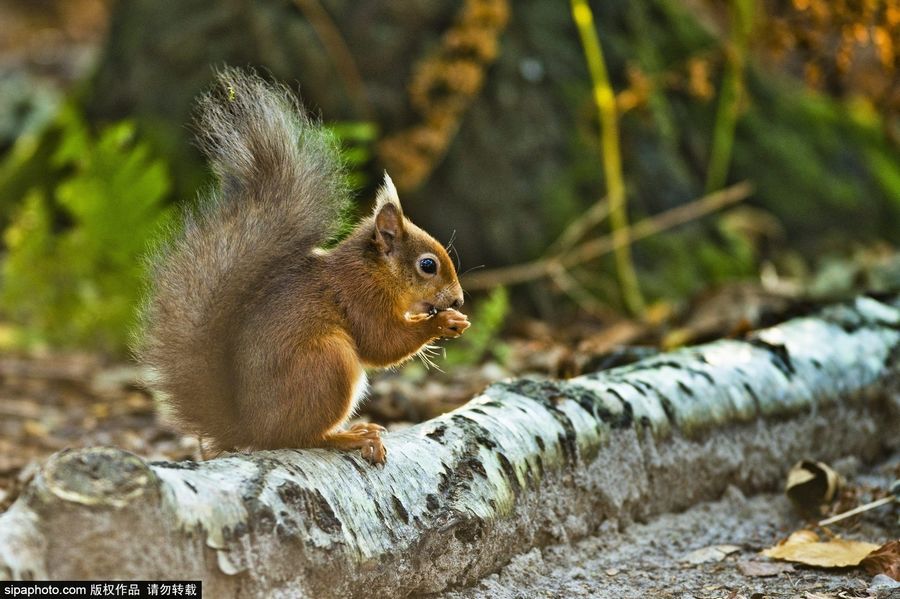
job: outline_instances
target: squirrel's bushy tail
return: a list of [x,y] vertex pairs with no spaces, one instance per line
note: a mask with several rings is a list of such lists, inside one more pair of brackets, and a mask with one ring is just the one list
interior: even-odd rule
[[230,341],[234,338],[243,303],[273,263],[309,252],[336,233],[349,196],[334,137],[307,116],[293,95],[285,87],[270,85],[253,73],[228,68],[217,74],[215,88],[199,99],[197,125],[200,146],[209,159],[217,180],[216,186],[200,198],[198,208],[186,211],[181,229],[152,259],[152,288],[143,313],[143,337],[139,342],[139,356],[153,371],[151,383],[160,391],[173,416],[191,431],[214,440],[220,450],[241,443],[240,420],[233,394],[239,374],[234,372]]

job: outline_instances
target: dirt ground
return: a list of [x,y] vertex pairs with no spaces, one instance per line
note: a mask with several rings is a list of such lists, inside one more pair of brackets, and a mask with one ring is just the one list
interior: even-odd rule
[[[682,513],[662,515],[646,523],[606,523],[595,535],[573,543],[537,548],[518,556],[497,574],[491,575],[469,588],[442,593],[440,599],[596,598],[601,599],[654,598],[669,599],[708,598],[749,599],[800,598],[805,599],[900,598],[900,582],[894,588],[883,576],[876,580],[860,568],[826,570],[785,564],[782,572],[767,576],[754,575],[752,569],[763,563],[777,568],[777,563],[758,553],[808,523],[780,492],[746,497],[732,486],[719,501],[699,504]],[[897,507],[884,506],[829,530],[845,538],[869,541],[878,544],[900,537]],[[850,486],[863,495],[888,487],[900,470],[900,452],[875,465],[863,467],[852,457],[835,466],[849,478]],[[722,559],[694,565],[684,560],[693,551],[719,545],[732,545],[739,548]]]

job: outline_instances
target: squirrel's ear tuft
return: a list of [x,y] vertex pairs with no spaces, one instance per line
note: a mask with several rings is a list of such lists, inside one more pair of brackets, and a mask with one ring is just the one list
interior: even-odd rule
[[385,170],[383,184],[379,189],[376,198],[376,202],[375,213],[377,214],[384,205],[389,204],[395,204],[402,217],[402,208],[397,190],[392,180]]
[[389,175],[385,172],[384,182],[376,197],[374,240],[380,251],[385,254],[390,254],[393,250],[395,242],[402,237],[404,230],[402,209],[397,191]]

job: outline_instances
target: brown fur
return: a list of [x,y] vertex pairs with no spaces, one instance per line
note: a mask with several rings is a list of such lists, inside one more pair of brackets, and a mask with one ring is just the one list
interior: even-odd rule
[[[359,449],[373,462],[385,460],[377,425],[340,429],[353,410],[354,391],[365,367],[383,367],[408,359],[430,341],[440,336],[459,336],[469,323],[456,309],[463,300],[453,263],[440,243],[406,219],[389,178],[380,192],[374,215],[362,221],[348,238],[329,251],[315,249],[333,233],[347,195],[332,143],[284,89],[269,86],[254,75],[228,69],[219,75],[220,90],[201,99],[202,143],[221,182],[198,214],[188,216],[182,233],[156,260],[153,292],[145,312],[145,338],[140,355],[155,369],[155,383],[176,419],[219,451],[237,448],[320,447]],[[430,277],[415,266],[424,253],[438,261],[438,272]]]

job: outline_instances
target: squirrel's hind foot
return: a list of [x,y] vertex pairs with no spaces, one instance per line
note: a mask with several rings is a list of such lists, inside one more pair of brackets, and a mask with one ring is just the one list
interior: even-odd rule
[[369,423],[360,423],[355,425],[349,430],[330,433],[322,440],[322,446],[343,450],[350,450],[359,449],[363,459],[373,464],[384,464],[387,453],[380,436],[385,429],[377,425]]

